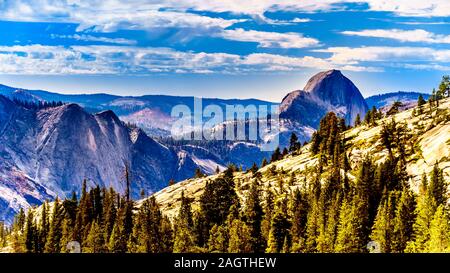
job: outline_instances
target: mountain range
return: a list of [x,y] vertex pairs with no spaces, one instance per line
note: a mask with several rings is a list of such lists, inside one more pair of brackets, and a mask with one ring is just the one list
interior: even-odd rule
[[[173,119],[170,115],[172,107],[181,103],[193,109],[194,97],[179,97],[158,95],[137,97],[124,97],[105,94],[79,95],[65,95],[39,90],[27,90],[0,85],[0,98],[0,220],[10,221],[17,209],[39,204],[44,200],[58,196],[62,198],[69,196],[73,191],[80,192],[83,179],[87,181],[90,187],[97,185],[115,188],[118,192],[123,192],[125,187],[123,174],[126,166],[131,174],[132,184],[132,197],[137,198],[142,189],[149,194],[162,189],[168,185],[169,180],[179,181],[192,177],[198,168],[205,174],[213,174],[217,168],[223,169],[229,162],[248,169],[254,162],[259,163],[272,153],[260,149],[260,142],[240,141],[175,141],[168,136]],[[301,142],[309,140],[323,115],[331,111],[344,118],[348,124],[352,124],[358,114],[362,117],[378,98],[372,98],[369,106],[355,85],[338,70],[329,70],[313,76],[303,90],[292,91],[280,103],[280,133],[269,137],[279,137],[281,147],[286,147],[293,132],[297,134]],[[279,104],[255,99],[241,100],[203,99],[203,106],[218,105],[223,109],[228,105],[261,105],[270,106]],[[46,107],[28,107],[24,102],[36,104],[60,100],[65,105]],[[379,97],[380,104],[390,102],[384,97]]]
[[[174,120],[171,116],[172,109],[177,105],[186,105],[190,109],[194,109],[194,97],[184,96],[151,95],[139,96],[119,96],[107,94],[62,94],[39,90],[30,90],[0,85],[0,94],[16,100],[34,102],[45,102],[58,101],[77,104],[84,108],[87,112],[94,113],[110,110],[117,114],[124,121],[133,123],[140,127],[152,136],[169,136],[171,127]],[[224,113],[227,105],[241,105],[245,107],[252,105],[258,107],[265,104],[269,110],[271,105],[278,105],[278,103],[271,102],[254,99],[228,99],[202,98],[202,105],[204,108],[210,105],[216,105],[220,107]]]
[[[79,192],[82,180],[86,180],[90,188],[96,185],[116,188],[120,193],[124,191],[124,171],[127,165],[133,180],[132,197],[137,198],[142,189],[148,192],[165,187],[171,179],[178,181],[192,176],[198,167],[210,172],[218,166],[224,168],[209,152],[198,153],[190,152],[165,146],[151,138],[137,127],[128,127],[111,111],[105,111],[92,115],[76,104],[67,104],[62,106],[39,109],[28,109],[4,97],[0,97],[0,206],[1,218],[6,219],[19,208],[37,204],[48,198],[58,196],[62,198],[69,196],[72,191]],[[190,150],[196,151],[195,147]]]

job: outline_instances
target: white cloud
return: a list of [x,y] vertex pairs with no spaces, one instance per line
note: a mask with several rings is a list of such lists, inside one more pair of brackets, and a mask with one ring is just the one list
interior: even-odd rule
[[372,29],[374,30],[348,31],[341,32],[342,34],[355,36],[370,37],[382,38],[391,39],[397,40],[403,42],[413,42],[436,43],[450,43],[450,35],[444,35],[436,34],[420,29],[411,30],[391,29]]
[[450,50],[441,50],[425,47],[393,47],[374,46],[370,47],[359,47],[355,48],[345,47],[332,47],[325,49],[313,50],[316,52],[323,52],[332,54],[329,60],[335,64],[348,65],[353,65],[358,64],[361,62],[389,62],[393,63],[424,62],[441,62],[446,63],[450,62]]
[[37,1],[25,0],[5,0],[0,2],[0,19],[16,21],[47,22],[68,22],[81,24],[77,30],[82,31],[93,27],[95,31],[112,32],[121,29],[141,29],[148,30],[152,28],[163,27],[208,28],[226,28],[241,20],[232,19],[228,20],[220,18],[214,18],[186,12],[182,10],[177,11],[173,10],[166,10],[162,11],[161,8],[171,8],[164,5],[163,1],[139,1],[133,0],[120,2],[115,0],[68,0],[64,1],[50,0],[41,0]]
[[290,22],[297,23],[304,23],[309,22],[312,20],[308,18],[295,18]]
[[312,20],[308,18],[297,18],[299,17],[290,20],[274,19],[269,18],[264,16],[265,15],[254,15],[253,13],[252,18],[257,22],[261,22],[272,25],[292,25],[296,24],[303,23],[311,22]]
[[392,12],[398,15],[403,16],[431,17],[437,16],[441,17],[450,16],[450,1],[446,0],[392,0],[388,1],[374,0],[367,0],[371,10],[376,11],[385,11]]
[[95,36],[83,34],[79,35],[80,34],[75,34],[73,35],[51,35],[52,39],[53,38],[72,39],[81,41],[96,42],[100,42],[113,44],[126,45],[135,45],[137,42],[135,40],[131,40],[122,38],[112,38]]
[[450,1],[446,0],[388,0],[320,0],[310,1],[288,0],[278,1],[280,0],[246,0],[244,5],[241,0],[210,0],[206,1],[202,0],[165,0],[164,2],[182,8],[192,8],[200,10],[204,10],[220,12],[230,12],[248,14],[263,14],[267,11],[276,11],[281,10],[307,12],[328,11],[336,8],[336,4],[355,3],[368,4],[369,10],[378,11],[385,11],[392,12],[401,16],[421,16],[425,17],[440,16],[450,16]]
[[240,29],[229,30],[225,30],[219,34],[223,38],[231,40],[249,42],[254,42],[258,43],[260,47],[271,48],[302,48],[315,46],[319,45],[319,41],[317,39],[305,37],[303,35],[296,33],[287,33],[267,32],[251,30],[246,30],[239,28]]
[[324,69],[338,69],[350,71],[358,71],[377,72],[382,71],[384,67],[401,67],[411,69],[425,69],[448,70],[450,62],[450,50],[441,50],[423,47],[361,47],[357,48],[341,47],[333,47],[325,49],[318,49],[312,51],[331,54],[327,57],[303,56],[299,57],[262,53],[255,53],[243,56],[224,53],[184,52],[166,48],[145,48],[130,46],[109,46],[105,45],[89,46],[73,46],[69,47],[57,46],[30,45],[26,46],[0,46],[0,73],[7,74],[31,74],[49,75],[72,74],[120,74],[147,75],[157,73],[197,73],[201,74],[210,73],[235,74],[258,73],[266,71],[278,72],[287,71],[300,71],[305,68]]
[[450,65],[448,66],[441,65],[437,64],[406,64],[402,66],[404,68],[418,70],[431,70],[446,71],[450,71]]
[[408,21],[404,22],[398,22],[399,24],[412,25],[446,25],[450,24],[450,22],[440,21],[431,22],[423,21]]
[[[335,9],[337,4],[354,3],[366,3],[369,10],[392,12],[401,16],[420,16],[424,17],[443,16],[450,16],[450,0],[393,0],[389,1],[373,0],[320,0],[310,1],[288,0],[248,0],[244,1],[240,0],[156,0],[149,1],[143,0],[130,0],[126,1],[106,0],[2,0],[0,4],[0,19],[18,21],[70,22],[80,24],[80,31],[92,27],[100,31],[114,31],[118,29],[150,29],[154,27],[167,27],[212,28],[225,28],[234,24],[238,20],[217,18],[187,12],[193,10],[220,12],[229,12],[237,14],[244,14],[264,18],[264,13],[268,11],[287,11],[310,12],[326,11]],[[305,22],[301,18],[293,22]]]
[[0,46],[0,73],[9,74],[36,74],[47,75],[70,74],[136,74],[169,73],[217,73],[234,74],[251,73],[263,71],[296,71],[306,68],[324,69],[337,68],[355,71],[374,71],[373,68],[355,65],[351,66],[335,64],[329,60],[309,56],[299,57],[293,57],[270,54],[252,54],[244,56],[222,53],[205,53],[183,52],[165,48],[147,48],[115,46],[74,46],[70,47],[32,45],[28,46]]

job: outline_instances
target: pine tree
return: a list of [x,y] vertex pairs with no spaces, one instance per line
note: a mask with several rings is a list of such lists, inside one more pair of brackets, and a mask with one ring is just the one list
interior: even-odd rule
[[115,224],[112,230],[111,234],[109,238],[108,247],[109,252],[114,253],[119,253],[124,252],[124,247],[122,243],[123,241],[122,234],[121,234],[119,225]]
[[166,249],[161,239],[164,237],[163,230],[163,221],[164,219],[155,198],[151,197],[143,202],[135,218],[135,222],[131,236],[130,235],[129,248],[133,252],[154,253],[158,253],[166,251]]
[[271,253],[279,253],[282,251],[285,238],[289,235],[290,223],[287,217],[286,213],[287,209],[283,201],[278,201],[275,212],[272,218],[271,226],[269,234],[269,237],[267,245],[266,252]]
[[444,206],[445,205],[440,204],[437,209],[430,224],[430,238],[426,245],[426,251],[428,252],[435,253],[450,252],[450,227],[448,214]]
[[423,113],[423,106],[426,102],[423,97],[422,95],[419,95],[417,103],[418,107],[418,111],[420,115],[421,114]]
[[355,248],[356,243],[355,242],[357,234],[355,234],[354,229],[353,220],[354,222],[352,203],[349,199],[344,199],[341,205],[338,229],[335,247],[335,252],[349,253],[352,252],[358,252],[359,250],[356,246]]
[[250,227],[244,222],[238,219],[233,220],[229,229],[229,233],[228,237],[229,239],[228,246],[228,250],[227,248],[228,253],[247,253],[254,252],[254,237],[252,237],[252,232]]
[[395,213],[394,226],[393,236],[392,241],[392,252],[400,253],[405,251],[408,241],[412,240],[413,230],[413,226],[415,218],[415,212],[416,204],[415,199],[413,194],[409,188],[409,186],[405,185],[402,191],[399,202],[397,204]]
[[87,182],[85,178],[82,185],[82,191],[78,209],[76,219],[75,227],[74,231],[75,235],[75,239],[81,243],[85,240],[89,231],[90,226],[89,225],[93,220],[94,214],[94,210],[92,196],[88,193],[87,188]]
[[219,225],[215,225],[211,228],[210,232],[210,236],[208,242],[208,251],[210,252],[223,253],[227,252],[228,246],[228,232],[227,228],[223,225],[217,226]]
[[250,170],[254,176],[258,171],[258,165],[257,167],[256,163],[253,163],[252,168],[251,166]]
[[307,218],[308,208],[308,204],[307,199],[301,191],[297,188],[294,193],[291,208],[291,218],[292,220],[290,233],[292,238],[292,243],[293,247],[292,248],[294,252],[300,252],[304,250],[305,246],[305,238],[306,240],[305,234]]
[[192,216],[191,203],[189,199],[185,198],[184,193],[182,191],[180,209],[176,220],[175,229],[175,233],[173,251],[175,253],[183,253],[192,252],[195,246],[195,237],[192,230],[193,222]]
[[203,178],[205,175],[201,170],[200,168],[196,168],[194,178]]
[[368,110],[365,115],[364,119],[364,123],[368,126],[370,126],[370,122],[372,118],[372,111],[370,110]]
[[394,219],[395,215],[395,201],[396,197],[394,192],[388,193],[386,191],[380,203],[373,227],[372,228],[372,232],[370,238],[379,244],[381,252],[391,252],[392,247],[392,243],[395,221]]
[[93,189],[91,189],[90,193],[92,202],[93,204],[93,220],[101,220],[103,216],[103,200],[102,191],[99,185],[98,185]]
[[17,215],[15,215],[14,219],[10,236],[11,246],[14,253],[23,253],[27,252],[24,233],[25,233],[25,226],[27,217],[24,211],[21,207]]
[[235,189],[232,172],[226,171],[223,176],[217,178],[211,182],[207,182],[203,193],[200,199],[200,206],[201,210],[204,215],[206,222],[211,226],[215,224],[220,225],[226,220],[230,207],[238,202],[237,200],[238,198]]
[[361,125],[361,118],[359,113],[358,113],[355,119],[354,126],[357,127]]
[[394,137],[394,133],[396,126],[396,124],[394,120],[390,123],[382,123],[382,128],[380,133],[381,137],[381,141],[384,147],[388,150],[389,156],[390,161],[393,161],[394,157],[393,155]]
[[82,252],[87,253],[102,253],[106,251],[105,243],[104,239],[103,232],[98,222],[98,220],[95,220],[91,225],[88,235],[83,247],[82,248]]
[[[174,179],[170,179],[168,185],[168,186],[172,186],[176,184],[176,181]],[[218,173],[217,170],[216,168],[216,173]]]
[[333,157],[335,146],[341,144],[340,138],[340,134],[344,128],[340,127],[343,125],[339,125],[339,120],[334,112],[328,112],[325,116],[320,122],[319,129],[313,134],[312,139],[311,151],[314,155],[319,153],[325,156]]
[[336,240],[337,235],[337,231],[339,218],[340,206],[342,199],[340,192],[336,192],[338,193],[332,195],[329,202],[325,202],[325,206],[323,209],[323,219],[320,227],[320,231],[318,241],[318,245],[317,247],[320,252],[333,252]]
[[261,205],[260,196],[259,181],[256,179],[254,179],[248,192],[248,195],[246,199],[245,208],[244,218],[247,225],[250,231],[251,238],[250,245],[250,251],[254,252],[259,253],[264,251],[264,240],[262,236],[261,225],[263,218],[264,214],[263,209]]
[[73,232],[73,227],[71,224],[72,221],[66,217],[66,218],[63,219],[62,224],[62,230],[60,246],[61,244],[61,253],[66,253],[68,252],[67,245],[70,243],[68,242],[74,241]]
[[125,194],[126,202],[130,202],[131,198],[131,177],[130,168],[128,163],[125,164],[124,173],[125,183],[126,187],[125,190]]
[[370,231],[370,220],[369,215],[370,207],[375,205],[370,203],[371,189],[371,184],[373,184],[374,176],[373,167],[370,158],[365,158],[359,170],[356,182],[355,184],[354,195],[345,198],[341,206],[339,219],[339,223],[336,240],[335,249],[336,252],[343,252],[347,253],[352,252],[363,252],[367,250],[366,247],[369,240],[368,235]]
[[109,242],[109,250],[114,253],[123,253],[127,252],[127,245],[129,237],[132,232],[133,222],[132,216],[133,216],[132,208],[133,210],[133,205],[132,201],[127,201],[126,196],[121,202],[121,206],[118,211],[116,219],[111,236]]
[[282,155],[280,151],[280,149],[278,146],[273,153],[271,157],[271,161],[270,162],[272,163],[278,161],[278,160],[282,159]]
[[49,232],[48,213],[48,205],[46,201],[42,204],[41,210],[42,208],[41,220],[40,218],[39,238],[39,252],[43,252],[46,243],[48,232]]
[[34,216],[33,211],[30,210],[27,215],[25,227],[25,235],[24,233],[25,241],[25,246],[26,252],[31,253],[36,253],[38,250],[38,231],[34,220]]
[[439,167],[437,161],[434,166],[432,171],[431,176],[428,187],[429,191],[429,194],[431,194],[435,200],[437,205],[446,204],[448,199],[447,186],[447,185],[443,177],[443,173],[441,169]]
[[265,203],[264,210],[264,215],[263,219],[261,223],[261,232],[265,242],[266,240],[267,242],[269,235],[271,222],[273,209],[274,195],[270,187],[265,190],[265,194],[264,203]]
[[64,211],[64,217],[68,219],[70,225],[74,225],[76,221],[76,217],[78,208],[78,202],[77,197],[75,192],[72,192],[72,197],[69,199],[65,199],[62,204]]
[[51,218],[50,227],[44,251],[47,253],[59,253],[63,247],[59,244],[62,236],[62,230],[63,210],[60,202],[57,197],[53,204],[52,216]]
[[390,108],[386,113],[387,116],[395,115],[395,114],[399,113],[400,109],[403,105],[403,103],[399,101],[395,101]]
[[268,163],[266,158],[263,158],[261,165],[261,168],[265,167],[265,165],[266,167]]
[[3,221],[0,221],[0,248],[6,247],[7,241],[7,236],[9,235],[10,231],[8,227],[7,227]]
[[413,225],[413,233],[412,240],[407,243],[406,252],[411,252],[415,253],[420,252],[426,252],[426,245],[430,238],[430,226],[437,207],[436,201],[428,189],[423,195],[419,196],[416,211],[415,210],[416,217],[415,221]]
[[438,99],[438,95],[435,89],[436,88],[433,88],[432,93],[432,100],[435,104],[436,108],[438,107],[438,102],[439,104]]
[[15,216],[13,226],[14,230],[23,231],[23,230],[25,226],[26,220],[26,216],[24,211],[23,208],[20,208],[18,214]]
[[309,209],[307,217],[306,229],[306,233],[305,252],[317,252],[317,239],[319,235],[320,229],[320,224],[319,220],[323,217],[323,208],[320,202],[321,188],[321,180],[320,182],[321,172],[320,167],[318,167],[318,172],[315,178],[311,182],[309,186],[308,198],[309,204]]
[[116,194],[112,187],[111,189],[110,187],[109,191],[105,191],[105,193],[103,205],[103,210],[104,214],[103,214],[104,236],[105,240],[108,241],[112,232],[116,218],[117,211],[116,206]]
[[199,210],[198,210],[194,213],[193,218],[193,231],[195,238],[195,244],[200,247],[206,247],[207,241],[208,243],[209,237],[210,225],[206,222],[205,215]]
[[292,133],[290,139],[289,152],[293,153],[300,149],[301,145],[298,140],[298,138],[296,134],[294,133]]
[[161,232],[162,236],[161,241],[160,243],[162,248],[161,247],[160,252],[165,253],[172,253],[173,249],[174,241],[174,234],[172,224],[168,217],[164,216],[161,222],[160,227]]
[[376,166],[373,165],[370,157],[366,157],[362,163],[359,170],[355,187],[356,192],[356,196],[363,206],[366,206],[367,212],[364,218],[366,222],[365,223],[368,232],[370,232],[369,226],[372,225],[377,212],[378,207],[384,187],[385,186],[380,187],[378,183],[377,178],[382,180],[387,178],[383,176],[383,173],[381,177],[375,177],[376,171]]
[[368,241],[368,236],[370,232],[370,227],[372,220],[370,217],[369,212],[379,205],[372,201],[373,192],[374,168],[370,158],[365,158],[359,170],[355,187],[355,195],[353,199],[353,212],[352,217],[354,217],[353,227],[354,229],[356,241],[354,247],[365,252]]

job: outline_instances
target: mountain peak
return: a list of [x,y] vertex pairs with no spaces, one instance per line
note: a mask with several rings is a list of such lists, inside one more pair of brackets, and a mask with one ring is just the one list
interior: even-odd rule
[[119,122],[119,119],[115,113],[111,110],[107,110],[100,112],[96,114],[94,114],[98,117],[100,117],[105,120],[111,120],[117,122]]
[[325,83],[330,83],[328,84],[333,85],[350,83],[350,86],[354,84],[338,70],[332,69],[334,70],[331,70],[320,72],[316,74],[308,80],[308,81],[303,90],[314,94],[320,94],[320,92],[318,92],[323,87],[321,86]]
[[[316,126],[319,118],[328,112],[332,111],[346,119],[347,123],[352,124],[358,114],[363,117],[368,109],[368,106],[358,88],[346,77],[338,70],[333,69],[327,71],[319,72],[309,79],[302,92],[295,91],[286,96],[280,107],[282,117],[293,119],[303,123],[312,121],[316,122],[307,125]],[[314,120],[311,120],[311,115],[315,116]]]

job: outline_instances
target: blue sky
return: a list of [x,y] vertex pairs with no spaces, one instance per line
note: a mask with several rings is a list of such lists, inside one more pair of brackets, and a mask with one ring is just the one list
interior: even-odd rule
[[321,0],[309,1],[287,0],[198,0],[104,1],[0,0],[0,83],[26,88],[42,89],[64,93],[84,93],[103,92],[126,95],[161,94],[232,98],[254,98],[279,101],[290,91],[302,88],[309,77],[320,70],[339,69],[357,84],[364,96],[401,90],[427,92],[437,85],[442,75],[450,73],[450,0],[398,0],[390,1],[368,0]]

